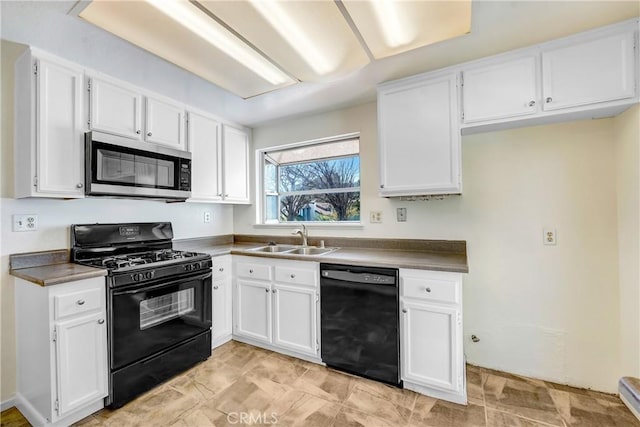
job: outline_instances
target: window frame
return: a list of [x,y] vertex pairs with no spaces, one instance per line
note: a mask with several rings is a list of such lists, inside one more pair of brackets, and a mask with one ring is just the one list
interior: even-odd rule
[[[257,190],[256,199],[256,227],[274,228],[289,227],[304,224],[305,226],[318,227],[362,228],[362,176],[361,172],[363,163],[359,160],[360,187],[353,187],[334,189],[330,192],[352,192],[356,191],[360,192],[361,197],[360,212],[360,219],[356,221],[312,221],[266,222],[266,199],[268,195],[265,190],[265,181],[264,177],[265,169],[265,153],[271,151],[293,149],[306,146],[326,143],[337,142],[343,140],[356,139],[360,140],[360,131],[328,137],[261,148],[255,150],[256,168],[256,186]],[[270,194],[279,196],[295,194],[310,194],[314,192],[319,194],[326,193],[327,188],[326,189],[312,190]],[[337,158],[347,158],[352,156],[338,156]],[[360,158],[360,150],[358,150],[358,158]]]

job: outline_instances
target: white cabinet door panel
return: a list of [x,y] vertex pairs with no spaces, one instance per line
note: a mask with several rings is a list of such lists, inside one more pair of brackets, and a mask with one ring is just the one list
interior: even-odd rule
[[561,48],[548,51],[542,53],[543,84],[544,110],[553,110],[632,97],[636,94],[634,83],[635,77],[634,38],[633,33],[623,33]]
[[414,82],[388,86],[379,91],[378,103],[381,186],[380,192],[381,196],[455,193],[460,192],[460,136],[458,122],[458,112],[456,74],[452,73],[444,76]]
[[212,343],[214,343],[219,339],[232,334],[232,309],[231,286],[231,277],[226,277],[214,278],[213,282],[212,297]]
[[221,188],[221,180],[222,176],[221,163],[221,125],[218,121],[203,115],[189,111],[188,116],[188,149],[192,154],[192,185],[191,198],[197,200],[211,200],[213,201],[222,199]]
[[458,392],[463,388],[458,365],[459,351],[457,343],[459,331],[457,318],[459,311],[455,308],[427,304],[407,302],[402,303],[403,310],[402,317],[403,329],[402,343],[403,379],[409,381],[453,392]]
[[463,103],[464,123],[470,123],[531,114],[537,112],[536,69],[536,56],[530,56],[505,62],[463,71]]
[[184,107],[162,100],[146,97],[146,126],[145,141],[165,145],[176,149],[185,150],[184,135]]
[[116,84],[97,78],[92,78],[90,81],[91,88],[90,93],[90,127],[91,129],[135,139],[141,139],[142,128],[141,124],[142,114],[142,95],[137,92],[121,87]]
[[236,328],[235,333],[241,335],[260,341],[268,343],[271,342],[272,333],[271,322],[271,287],[270,283],[263,283],[255,281],[237,280],[236,286],[237,298]]
[[234,202],[249,202],[248,169],[249,143],[248,135],[245,131],[224,125],[223,128],[223,143],[224,169],[223,173],[224,191],[224,200]]
[[274,306],[274,345],[315,356],[317,355],[317,330],[316,291],[312,288],[276,284],[273,286]]
[[107,395],[107,360],[106,325],[104,313],[100,312],[56,324],[57,333],[56,354],[58,381],[59,416],[66,414],[84,405]]
[[82,87],[83,75],[81,71],[47,61],[39,60],[37,78],[37,115],[36,134],[37,148],[36,152],[37,166],[37,186],[38,192],[67,197],[82,197],[84,193],[84,148],[81,118]]

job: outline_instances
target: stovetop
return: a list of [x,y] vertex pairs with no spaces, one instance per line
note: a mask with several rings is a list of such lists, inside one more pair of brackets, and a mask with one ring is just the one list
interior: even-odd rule
[[136,267],[151,267],[170,264],[164,261],[177,261],[175,262],[187,261],[193,258],[205,256],[207,254],[169,249],[112,256],[107,256],[98,258],[79,261],[83,264],[95,267],[106,268],[111,271],[129,270]]

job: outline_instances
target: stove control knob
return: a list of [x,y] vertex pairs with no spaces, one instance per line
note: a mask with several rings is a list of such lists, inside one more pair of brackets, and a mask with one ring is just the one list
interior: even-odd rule
[[148,280],[153,279],[154,275],[154,273],[153,271],[149,271],[144,274],[144,278]]
[[184,267],[185,270],[188,271],[192,271],[193,268],[191,264],[186,264]]
[[132,274],[131,277],[134,281],[138,281],[142,280],[143,277],[142,276],[140,273],[134,273],[136,274]]
[[194,264],[193,263],[194,269],[199,269],[201,268],[201,264],[198,262]]

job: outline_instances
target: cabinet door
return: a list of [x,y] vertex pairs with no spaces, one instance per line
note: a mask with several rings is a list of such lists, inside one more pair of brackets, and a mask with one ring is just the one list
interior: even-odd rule
[[231,202],[244,203],[249,202],[248,171],[249,149],[249,140],[248,135],[245,131],[224,125],[223,128],[223,175],[224,199]]
[[145,141],[164,145],[181,150],[185,150],[184,135],[184,109],[181,105],[174,104],[168,101],[147,97],[146,100],[146,126]]
[[455,72],[441,77],[390,85],[380,90],[378,98],[378,115],[381,183],[380,188],[380,196],[418,195],[456,193],[460,193],[460,166],[461,162],[456,79]]
[[536,101],[536,56],[532,56],[463,71],[463,123],[470,123],[532,114],[537,112]]
[[221,134],[221,126],[219,122],[211,118],[192,112],[188,112],[188,125],[187,148],[192,154],[192,178],[191,199],[198,200],[219,200],[222,198],[221,189],[221,144],[220,140]]
[[285,348],[314,356],[318,355],[317,328],[317,297],[316,290],[311,288],[276,284],[273,286],[274,306],[274,329],[273,344]]
[[601,38],[562,48],[542,52],[543,89],[544,110],[553,110],[594,103],[610,101],[632,97],[635,93],[634,81],[635,77],[634,42],[632,33],[625,33]]
[[240,335],[270,344],[272,335],[271,320],[271,285],[267,282],[262,282],[242,280],[237,280],[236,286],[236,300],[235,305],[236,325],[235,334]]
[[59,403],[58,416],[62,416],[86,404],[107,396],[107,356],[106,325],[104,313],[100,312],[57,323],[56,328],[57,335],[56,348],[58,399]]
[[90,129],[140,140],[141,138],[142,129],[141,122],[142,94],[136,92],[99,78],[94,77],[90,81]]
[[212,306],[212,344],[223,338],[232,334],[232,309],[231,286],[231,278],[228,276],[213,279]]
[[84,196],[84,138],[81,120],[81,108],[83,71],[39,59],[37,77],[37,118],[36,129],[37,189],[38,193],[71,198]]
[[456,308],[420,303],[404,302],[402,304],[402,339],[401,343],[403,367],[402,379],[407,381],[452,392],[461,392],[463,385],[461,367],[462,353],[461,346],[458,342],[461,332],[461,314]]

